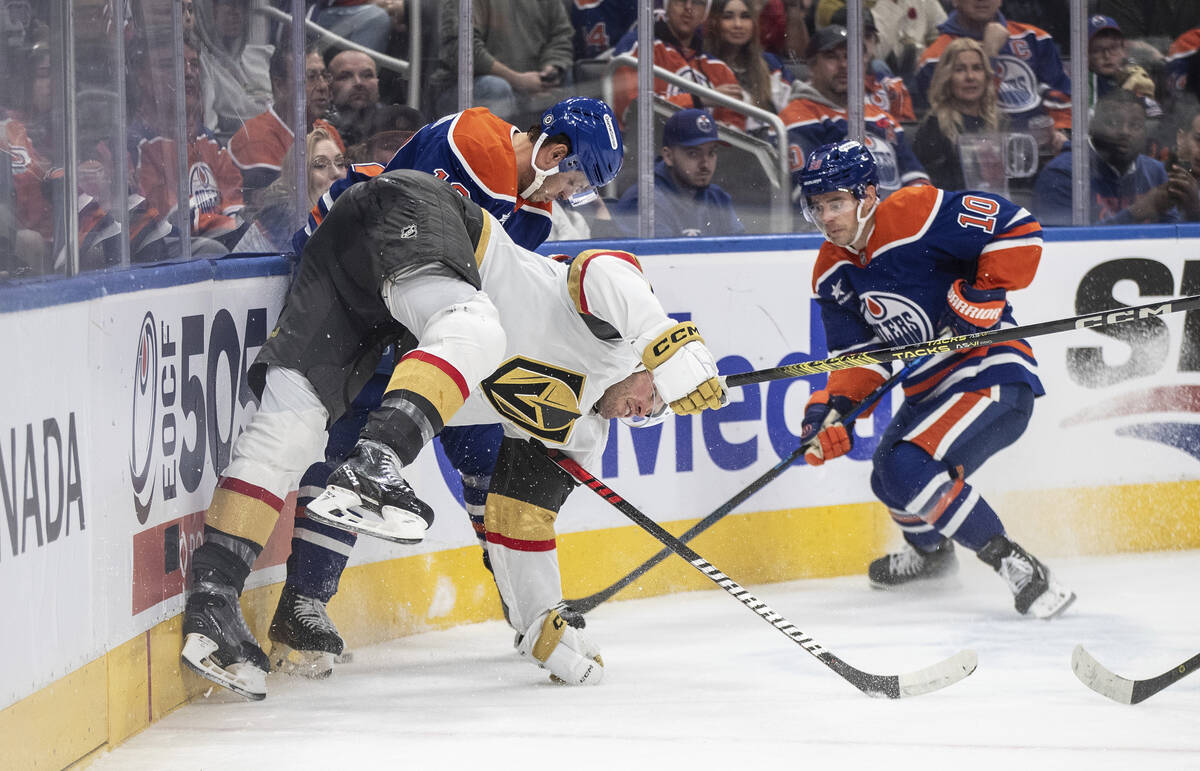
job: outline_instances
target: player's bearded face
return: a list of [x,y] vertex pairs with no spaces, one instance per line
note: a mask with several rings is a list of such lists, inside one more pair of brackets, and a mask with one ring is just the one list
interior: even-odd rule
[[824,232],[826,238],[837,246],[849,246],[858,230],[857,211],[859,202],[850,192],[837,191],[813,196],[808,199],[807,209],[814,221]]
[[664,405],[655,388],[651,372],[644,370],[639,370],[623,380],[609,387],[600,398],[595,407],[595,411],[606,419],[616,418],[647,417],[661,410]]

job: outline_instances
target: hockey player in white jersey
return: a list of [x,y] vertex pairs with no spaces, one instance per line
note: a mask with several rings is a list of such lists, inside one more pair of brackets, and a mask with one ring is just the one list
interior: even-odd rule
[[351,456],[332,474],[325,492],[309,505],[309,514],[341,527],[407,544],[421,541],[434,516],[404,480],[402,470],[446,423],[502,422],[506,434],[485,511],[489,555],[519,651],[566,684],[595,684],[603,678],[603,664],[595,645],[563,619],[553,520],[575,482],[542,453],[541,445],[556,447],[584,465],[599,457],[611,417],[643,421],[675,412],[688,414],[720,406],[725,398],[714,360],[692,323],[677,324],[664,313],[631,253],[598,250],[583,253],[568,267],[516,246],[492,216],[430,175],[395,170],[356,186],[340,197],[308,245],[278,324],[250,370],[251,383],[261,395],[260,408],[237,440],[206,515],[204,544],[196,550],[184,620],[183,662],[206,677],[249,698],[264,698],[268,661],[244,622],[237,600],[255,559],[265,544],[288,492],[325,445],[325,431],[371,375],[384,348],[411,330],[418,344],[399,360],[379,408],[372,413]]

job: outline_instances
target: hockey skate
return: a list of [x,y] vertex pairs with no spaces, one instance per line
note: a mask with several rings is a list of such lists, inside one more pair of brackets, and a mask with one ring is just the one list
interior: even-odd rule
[[269,662],[246,624],[241,612],[237,594],[233,587],[221,584],[201,582],[190,591],[186,602],[183,626],[184,644],[181,654],[183,663],[200,675],[249,699],[262,700],[266,695],[266,675],[269,670]]
[[326,605],[322,601],[299,594],[292,586],[285,584],[268,632],[271,642],[270,663],[274,670],[316,679],[325,678],[331,674],[334,662],[340,660],[344,650],[344,642],[326,612]]
[[1075,593],[1055,581],[1046,567],[1037,559],[1001,534],[990,539],[978,552],[978,557],[993,568],[1008,584],[1014,596],[1014,606],[1019,613],[1043,619],[1049,619],[1063,612],[1076,598]]
[[[598,649],[582,632],[582,622],[578,628],[560,614],[565,607],[561,604],[539,616],[523,633],[518,633],[514,643],[518,653],[522,656],[530,656],[539,667],[550,671],[550,682],[562,685],[596,685],[602,681],[604,669],[603,660]],[[581,623],[583,617],[575,614]]]
[[416,544],[422,541],[434,518],[433,510],[417,497],[401,474],[401,463],[392,449],[379,442],[364,439],[359,441],[351,455],[330,475],[323,493],[307,505],[306,517],[338,528],[403,544]]
[[868,569],[868,577],[872,588],[888,589],[916,581],[935,579],[950,576],[957,572],[958,563],[955,555],[952,541],[945,539],[931,552],[922,552],[906,542],[900,551],[888,554],[871,562]]

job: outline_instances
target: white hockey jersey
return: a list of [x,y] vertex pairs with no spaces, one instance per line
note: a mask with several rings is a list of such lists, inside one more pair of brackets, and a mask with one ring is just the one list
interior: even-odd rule
[[453,426],[500,422],[509,437],[537,439],[549,447],[561,449],[585,465],[597,459],[608,437],[608,421],[592,411],[608,387],[624,379],[641,366],[642,353],[647,344],[673,324],[654,295],[634,254],[615,250],[587,250],[571,260],[552,260],[516,245],[496,220],[488,213],[487,242],[477,260],[483,288],[498,310],[508,341],[501,366],[482,381],[448,423]]

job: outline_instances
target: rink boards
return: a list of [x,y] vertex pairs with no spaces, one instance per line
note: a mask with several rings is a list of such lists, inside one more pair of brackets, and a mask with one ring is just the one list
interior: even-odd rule
[[[11,632],[0,636],[0,735],[26,738],[0,766],[64,765],[107,743],[115,744],[205,689],[177,665],[183,578],[202,531],[203,512],[232,439],[254,409],[243,375],[279,312],[289,275],[286,260],[262,258],[205,262],[78,279],[41,290],[7,289],[0,296],[0,329],[9,370],[0,416],[0,610]],[[1080,331],[1033,339],[1046,389],[1026,436],[972,478],[1017,539],[1041,556],[1200,547],[1200,315],[1180,314],[1107,333]],[[810,296],[816,241],[809,237],[631,242],[668,313],[695,321],[728,374],[826,356]],[[726,409],[636,432],[617,426],[596,473],[627,499],[678,534],[794,449],[804,402],[824,378],[800,378],[738,388]],[[870,495],[868,457],[894,406],[889,402],[862,424],[850,459],[815,469],[797,465],[693,543],[696,550],[743,584],[856,573],[897,538],[884,511]],[[419,548],[360,541],[330,612],[351,646],[499,615],[498,603],[459,499],[458,482],[435,446],[424,451],[410,480],[440,518]],[[1080,232],[1048,243],[1035,285],[1012,296],[1018,322],[1029,323],[1200,292],[1200,241],[1191,230],[1156,229],[1122,241],[1118,230]],[[565,593],[571,598],[604,588],[657,551],[659,545],[595,496],[582,489],[573,495],[557,522]],[[291,523],[290,501],[243,597],[247,620],[262,641],[283,575]],[[706,587],[707,579],[673,558],[619,596],[626,597]]]

